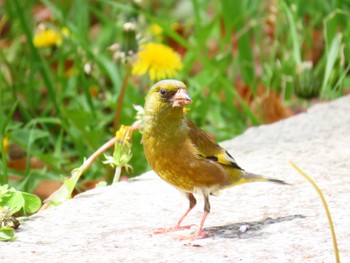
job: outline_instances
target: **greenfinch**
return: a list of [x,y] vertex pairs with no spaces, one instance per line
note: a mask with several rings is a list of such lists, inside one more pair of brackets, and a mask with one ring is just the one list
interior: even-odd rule
[[203,195],[204,201],[204,213],[198,229],[195,233],[182,239],[194,239],[207,237],[209,233],[203,232],[203,225],[210,211],[209,195],[216,193],[222,189],[249,182],[266,181],[282,184],[287,184],[283,181],[269,178],[244,171],[230,154],[190,120],[184,112],[184,107],[192,102],[184,83],[176,80],[162,80],[152,86],[147,95],[144,108],[145,112],[142,138],[146,157],[150,165],[159,177],[186,195],[190,206],[174,227],[157,229],[154,233],[164,233],[191,228],[192,225],[182,226],[181,223],[196,204],[195,194]]

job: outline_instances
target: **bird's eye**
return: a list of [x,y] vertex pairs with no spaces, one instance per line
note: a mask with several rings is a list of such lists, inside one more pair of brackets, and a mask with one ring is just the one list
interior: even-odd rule
[[164,89],[160,89],[159,92],[162,97],[166,97],[167,93],[168,92]]

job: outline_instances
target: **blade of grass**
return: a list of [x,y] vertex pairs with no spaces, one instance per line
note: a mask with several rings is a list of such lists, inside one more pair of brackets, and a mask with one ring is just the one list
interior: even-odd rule
[[[17,100],[12,107],[10,112],[8,116],[4,118],[2,118],[3,122],[1,126],[0,124],[0,152],[3,153],[4,153],[3,144],[3,139],[5,135],[5,131],[8,124],[16,109],[18,104],[18,100]],[[8,183],[8,178],[6,156],[5,154],[1,154],[2,158],[2,171],[0,174],[0,185],[3,185]],[[1,109],[0,113],[4,114],[3,113],[2,107],[0,105]]]
[[32,41],[32,36],[28,21],[26,21],[24,10],[20,5],[18,0],[14,0],[12,1],[15,7],[22,28],[25,35],[27,39],[27,43],[31,51],[32,57],[33,55],[33,60],[31,61],[35,61],[39,66],[39,70],[47,87],[48,90],[48,94],[57,112],[61,112],[60,111],[58,104],[56,100],[54,82],[48,66],[35,47]]
[[331,74],[337,59],[339,57],[341,46],[341,42],[342,36],[339,32],[333,39],[330,47],[328,51],[327,49],[327,55],[326,66],[323,80],[321,90],[321,97],[324,97],[327,87],[329,81],[331,76]]
[[[344,36],[344,31],[340,31],[343,33],[339,33],[338,28],[340,26],[337,22],[338,16],[344,16],[348,20],[350,16],[350,13],[344,10],[336,9],[328,15],[323,19],[323,32],[325,41],[326,49],[326,62],[325,60],[326,67],[321,89],[321,97],[324,97],[325,93],[327,93],[327,85],[331,77],[333,68],[337,58],[340,56],[342,41],[343,37],[345,39],[344,42],[346,41],[346,33]],[[339,82],[335,85],[336,87]]]
[[344,80],[348,75],[350,71],[350,64],[348,64],[341,74],[338,80],[334,86],[335,89],[337,90],[341,90],[341,87],[342,83]]
[[[221,2],[221,8],[224,21],[226,35],[231,43],[230,39],[233,39],[237,46],[238,61],[240,62],[240,68],[239,70],[245,83],[248,84],[251,90],[254,91],[256,90],[256,84],[255,63],[252,49],[251,38],[252,29],[258,22],[250,15],[254,12],[256,5],[251,5],[247,6],[247,1],[241,1],[237,2],[226,0]],[[234,49],[233,44],[231,44],[231,48]]]
[[301,63],[302,60],[301,57],[300,42],[298,34],[296,27],[296,22],[294,18],[291,10],[288,6],[284,1],[282,1],[282,5],[284,10],[287,15],[288,23],[289,21],[290,30],[290,32],[289,30],[292,39],[293,51],[293,55],[295,62],[297,65]]
[[329,224],[332,236],[333,244],[334,251],[336,260],[337,263],[340,263],[339,251],[338,248],[335,230],[334,229],[333,220],[332,222],[331,214],[328,207],[327,203],[322,192],[315,182],[312,180],[310,176],[309,176],[303,171],[293,162],[291,161],[290,163],[293,167],[295,169],[312,185],[320,197],[322,201],[323,205],[325,209]]
[[198,0],[192,0],[192,4],[194,12],[194,16],[196,23],[196,25],[200,26],[202,21],[201,22],[200,10],[199,12],[200,8],[200,3],[199,5]]

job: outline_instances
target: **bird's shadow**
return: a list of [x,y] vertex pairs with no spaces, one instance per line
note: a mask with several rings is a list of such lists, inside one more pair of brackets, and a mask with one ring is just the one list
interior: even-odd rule
[[262,233],[257,232],[266,226],[269,225],[282,222],[289,221],[297,219],[305,218],[304,215],[295,214],[297,215],[292,215],[275,218],[267,218],[259,221],[247,222],[242,222],[211,227],[206,227],[205,230],[209,232],[211,237],[220,238],[228,238],[232,239],[239,238],[243,239],[246,238],[250,238],[258,236],[262,234]]

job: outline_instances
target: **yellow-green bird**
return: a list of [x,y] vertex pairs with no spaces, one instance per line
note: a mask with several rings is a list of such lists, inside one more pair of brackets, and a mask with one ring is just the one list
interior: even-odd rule
[[148,161],[153,170],[165,181],[173,186],[185,194],[189,201],[189,208],[174,227],[158,229],[155,233],[164,233],[184,229],[188,229],[193,225],[185,226],[181,226],[181,222],[196,204],[196,200],[193,194],[201,194],[204,198],[204,214],[198,229],[194,234],[181,239],[193,239],[207,237],[208,233],[202,231],[205,220],[210,211],[209,195],[217,192],[222,189],[249,182],[264,181],[285,184],[285,182],[275,179],[268,178],[244,171],[227,151],[215,142],[203,131],[187,118],[184,112],[184,107],[193,102],[187,93],[186,86],[183,82],[175,80],[162,80],[152,86],[146,98],[145,107],[145,115],[143,133],[143,141],[145,154]]

